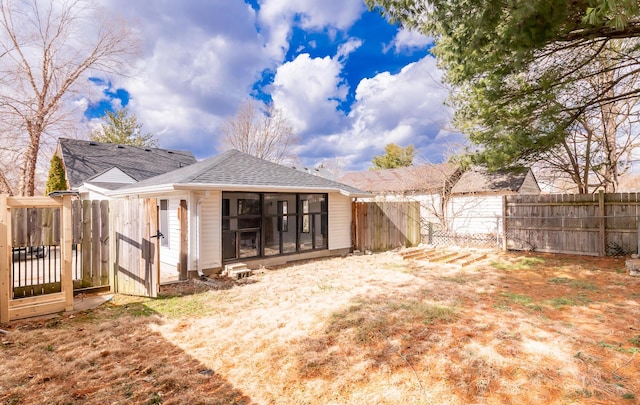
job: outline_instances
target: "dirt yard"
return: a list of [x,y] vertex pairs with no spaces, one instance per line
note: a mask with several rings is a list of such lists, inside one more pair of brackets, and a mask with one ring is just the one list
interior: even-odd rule
[[396,251],[375,255],[321,260],[261,271],[247,279],[207,284],[194,282],[163,289],[163,298],[152,300],[120,296],[96,309],[78,314],[20,321],[2,326],[9,334],[0,334],[0,402],[4,404],[162,404],[640,404],[640,279],[625,275],[624,259],[539,255],[500,254],[465,269],[456,266],[404,261]]

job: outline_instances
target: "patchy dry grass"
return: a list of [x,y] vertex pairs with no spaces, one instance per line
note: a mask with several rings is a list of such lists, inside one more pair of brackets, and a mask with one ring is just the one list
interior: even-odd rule
[[170,287],[157,301],[121,296],[92,311],[47,319],[25,320],[3,326],[10,334],[0,336],[0,403],[176,404],[180,403],[243,404],[464,404],[471,403],[564,404],[639,403],[640,347],[640,280],[619,272],[622,260],[564,256],[503,254],[465,270],[450,265],[404,262],[394,253],[313,261],[264,271],[238,283],[227,283],[213,289],[198,282]]

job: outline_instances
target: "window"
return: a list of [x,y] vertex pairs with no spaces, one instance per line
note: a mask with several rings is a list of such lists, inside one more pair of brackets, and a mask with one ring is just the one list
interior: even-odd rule
[[223,247],[223,260],[228,261],[243,258],[272,256],[328,248],[328,231],[327,194],[260,193],[224,192],[222,201]]
[[303,200],[301,201],[302,205],[302,211],[303,215],[302,224],[302,232],[305,233],[309,233],[310,231],[310,219],[309,212],[309,201],[307,200]]
[[302,251],[307,250],[324,249],[328,248],[328,225],[327,194],[300,194],[301,217],[301,226],[299,238],[299,249]]
[[287,209],[288,201],[278,201],[278,231],[285,232],[289,231],[288,230],[288,222]]
[[162,235],[160,239],[161,246],[165,247],[169,247],[169,225],[168,204],[168,200],[162,199],[160,200],[159,225],[159,230]]
[[254,193],[224,193],[222,201],[222,219],[223,259],[228,260],[243,258],[257,257],[261,255],[261,233],[262,221],[261,198],[260,194]]

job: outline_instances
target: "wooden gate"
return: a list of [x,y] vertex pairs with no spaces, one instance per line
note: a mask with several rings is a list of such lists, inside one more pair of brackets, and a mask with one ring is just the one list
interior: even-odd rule
[[159,289],[159,250],[157,233],[158,229],[158,211],[155,199],[143,199],[131,198],[127,200],[110,201],[110,220],[111,228],[110,243],[111,259],[110,268],[112,273],[110,277],[113,283],[113,291],[122,294],[156,297]]
[[[54,198],[44,197],[14,197],[0,196],[0,323],[31,316],[43,315],[63,311],[73,310],[73,286],[71,257],[72,241],[71,196]],[[21,209],[23,214],[30,211],[38,216],[37,210],[47,211],[44,220],[37,220],[37,227],[58,228],[57,236],[42,240],[43,235],[55,236],[56,232],[37,232],[25,238],[20,233],[20,226],[12,226],[12,213]],[[33,245],[49,244],[49,254],[47,258],[47,271],[43,272],[41,268],[45,263],[31,258],[41,256],[45,251],[35,251]],[[25,290],[39,290],[38,294],[24,295]],[[16,261],[20,267],[12,266]],[[13,257],[17,251],[18,257]],[[18,215],[16,221],[22,216]]]

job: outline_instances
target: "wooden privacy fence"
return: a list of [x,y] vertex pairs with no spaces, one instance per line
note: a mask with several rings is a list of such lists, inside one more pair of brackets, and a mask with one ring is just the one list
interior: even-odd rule
[[74,279],[75,290],[109,286],[109,260],[110,256],[109,247],[110,224],[109,215],[109,201],[105,200],[100,201],[96,200],[75,200],[72,207],[73,221],[73,245],[78,249],[75,263],[77,267]]
[[414,246],[420,243],[420,203],[416,201],[408,202],[354,202],[352,207],[353,229],[353,243],[356,250],[382,251],[403,246]]
[[587,194],[515,195],[505,196],[503,200],[504,233],[503,246],[504,250],[526,250],[543,252],[601,256],[610,255],[624,255],[638,252],[638,243],[640,208],[640,193],[601,193],[595,194]]

